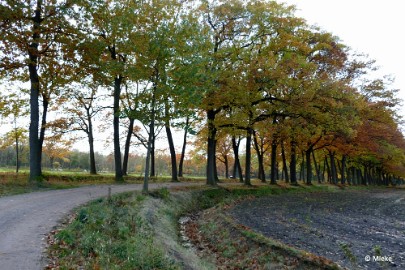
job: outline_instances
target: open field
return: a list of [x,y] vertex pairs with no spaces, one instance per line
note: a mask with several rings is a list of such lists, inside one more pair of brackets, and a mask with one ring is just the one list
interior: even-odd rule
[[[113,173],[102,173],[95,175],[91,175],[86,172],[56,171],[44,171],[43,176],[44,176],[44,180],[38,184],[32,185],[28,182],[28,171],[23,171],[18,174],[10,170],[2,168],[0,171],[0,196],[22,194],[37,191],[43,191],[50,190],[71,188],[90,185],[101,184],[116,184]],[[130,174],[124,177],[125,183],[143,183],[143,176]],[[150,183],[155,183],[170,182],[170,176],[161,176],[157,178],[150,178]],[[179,179],[182,182],[199,182],[205,180],[200,177],[184,177]]]
[[235,221],[248,227],[266,236],[302,250],[308,251],[331,260],[348,269],[385,269],[393,267],[405,269],[405,190],[395,189],[374,189],[370,190],[320,193],[293,193],[280,196],[269,196],[247,200],[235,206],[230,212]]

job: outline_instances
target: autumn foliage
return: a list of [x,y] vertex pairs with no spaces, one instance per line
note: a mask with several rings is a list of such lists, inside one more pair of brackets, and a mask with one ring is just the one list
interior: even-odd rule
[[[396,110],[400,104],[388,78],[375,78],[373,61],[355,54],[335,36],[306,22],[294,14],[294,7],[267,0],[241,1],[186,1],[170,0],[148,1],[69,1],[22,1],[0,0],[0,76],[3,85],[12,82],[18,85],[29,85],[29,90],[18,89],[29,102],[20,106],[29,107],[31,125],[22,127],[29,131],[31,181],[37,181],[41,175],[42,150],[54,158],[63,158],[72,141],[62,137],[73,132],[82,132],[89,142],[91,173],[96,174],[94,142],[97,138],[97,130],[108,131],[113,126],[111,139],[107,141],[114,150],[114,166],[117,182],[126,174],[130,147],[135,145],[134,138],[147,149],[147,156],[144,174],[146,190],[148,177],[155,174],[156,139],[164,126],[166,132],[173,181],[177,181],[177,170],[182,175],[183,165],[199,159],[195,166],[201,165],[201,154],[205,154],[207,184],[215,185],[222,167],[226,176],[238,177],[248,186],[252,175],[266,181],[266,171],[272,184],[281,179],[294,183],[300,179],[311,185],[312,180],[357,184],[397,184],[405,175],[405,141],[400,128],[401,120]],[[182,154],[175,153],[172,128],[184,130]],[[198,133],[198,143],[188,157],[184,158],[187,135]],[[11,115],[6,104],[16,96],[2,90],[0,108],[3,115]],[[147,133],[139,134],[142,126]],[[122,162],[121,147],[125,148]]]

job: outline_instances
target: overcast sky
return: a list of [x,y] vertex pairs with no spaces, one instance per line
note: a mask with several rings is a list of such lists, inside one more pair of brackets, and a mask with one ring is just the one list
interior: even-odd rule
[[[386,75],[391,74],[396,78],[393,88],[400,89],[400,97],[405,100],[405,80],[404,76],[405,64],[405,53],[402,51],[405,46],[405,33],[402,28],[405,26],[404,3],[402,0],[300,0],[281,0],[281,2],[295,5],[297,9],[296,15],[300,17],[305,18],[310,25],[316,25],[329,32],[341,38],[343,43],[358,52],[364,53],[368,54],[371,59],[375,59],[382,72]],[[405,109],[403,108],[402,113],[405,117]]]

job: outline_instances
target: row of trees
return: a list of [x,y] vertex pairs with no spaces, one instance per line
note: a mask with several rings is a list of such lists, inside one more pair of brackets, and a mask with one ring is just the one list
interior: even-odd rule
[[[45,145],[42,161],[42,167],[49,171],[59,171],[72,172],[89,173],[90,164],[89,159],[89,153],[76,150],[60,152],[53,154],[53,149],[48,149]],[[22,170],[26,170],[29,166],[29,153],[27,143],[22,143],[19,155],[17,157],[15,146],[11,146],[0,148],[0,166],[1,170],[10,171],[15,171],[18,173]],[[170,176],[171,170],[171,166],[170,155],[166,154],[160,150],[155,157],[155,176]],[[98,173],[108,174],[114,171],[114,158],[113,153],[106,155],[95,152],[96,168]],[[189,176],[201,176],[205,175],[204,165],[201,162],[202,156],[197,155],[185,160],[185,173]],[[128,166],[128,173],[132,176],[143,176],[145,167],[145,156],[138,154],[130,154]],[[225,166],[218,166],[220,175],[225,176]]]
[[[370,79],[374,69],[373,62],[362,56],[355,55],[334,36],[324,31],[308,25],[304,20],[295,16],[293,7],[267,0],[239,1],[180,1],[176,0],[112,1],[37,0],[33,1],[1,0],[0,75],[8,81],[26,81],[29,77],[30,151],[30,180],[36,182],[41,175],[41,156],[46,130],[52,127],[52,135],[58,136],[70,130],[82,130],[87,136],[90,148],[90,172],[96,173],[94,154],[94,120],[102,109],[109,109],[112,119],[114,156],[116,180],[121,182],[127,170],[129,151],[132,136],[136,136],[147,149],[144,188],[146,192],[155,146],[156,134],[161,128],[165,130],[171,157],[173,182],[179,174],[172,132],[172,127],[183,127],[185,141],[190,130],[199,130],[200,146],[206,154],[206,168],[207,184],[215,185],[217,181],[217,161],[227,162],[219,149],[225,147],[233,150],[235,162],[234,171],[246,185],[250,184],[253,145],[258,161],[258,175],[265,182],[265,169],[269,161],[271,184],[277,181],[277,164],[282,161],[283,175],[293,183],[297,181],[297,155],[302,153],[305,158],[306,182],[310,185],[314,172],[320,177],[320,168],[327,168],[334,183],[339,176],[344,183],[348,175],[361,175],[362,183],[371,183],[378,175],[378,181],[403,176],[405,160],[405,142],[398,126],[400,120],[394,110],[399,103],[395,96],[396,91],[389,88],[389,78]],[[245,169],[239,163],[239,145],[243,137],[245,141]],[[52,108],[60,114],[51,124],[47,118],[47,113]],[[120,141],[122,124],[126,130],[125,144]],[[141,136],[140,125],[145,126],[147,136]],[[185,142],[179,163],[184,161]],[[10,97],[4,96],[2,104],[6,104]],[[120,149],[124,144],[124,156]]]

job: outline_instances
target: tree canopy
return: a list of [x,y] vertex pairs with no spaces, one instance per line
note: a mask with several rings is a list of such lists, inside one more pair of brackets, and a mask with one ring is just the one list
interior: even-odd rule
[[[173,182],[177,180],[177,157],[173,141],[172,127],[185,126],[185,138],[191,129],[190,120],[196,121],[193,129],[200,130],[200,150],[205,152],[207,184],[215,185],[218,179],[218,160],[228,168],[230,160],[240,161],[237,156],[227,160],[232,150],[238,155],[235,138],[242,136],[246,139],[244,178],[245,184],[249,185],[252,172],[252,157],[258,157],[259,178],[265,179],[265,165],[270,165],[271,184],[278,178],[278,167],[282,164],[284,177],[289,173],[293,182],[296,177],[297,160],[302,161],[302,176],[309,185],[315,172],[320,182],[320,167],[324,169],[335,183],[338,176],[345,182],[347,176],[360,172],[363,183],[382,182],[405,176],[405,141],[400,128],[401,120],[396,111],[401,102],[396,96],[397,90],[390,88],[390,78],[374,78],[374,61],[355,54],[335,36],[321,29],[307,24],[305,20],[296,16],[294,7],[268,0],[194,1],[167,0],[135,1],[76,1],[72,0],[32,1],[0,0],[0,78],[5,81],[29,82],[29,108],[30,116],[29,137],[31,181],[37,181],[41,175],[41,156],[43,144],[48,152],[55,143],[51,137],[63,142],[62,133],[78,130],[84,131],[89,140],[91,172],[96,173],[93,142],[98,133],[93,130],[95,115],[102,113],[113,127],[113,140],[116,180],[121,181],[126,173],[131,139],[138,131],[136,123],[145,126],[148,131],[142,142],[147,148],[145,172],[145,190],[149,174],[154,176],[154,164],[156,127],[165,127],[171,156]],[[55,136],[45,136],[45,130],[52,125],[47,120],[48,107],[51,103],[54,116],[66,122]],[[11,114],[5,105],[15,99],[12,95],[2,94],[0,108],[3,115]],[[121,139],[124,129],[126,136],[124,162],[121,161]],[[257,154],[251,152],[252,144]]]

